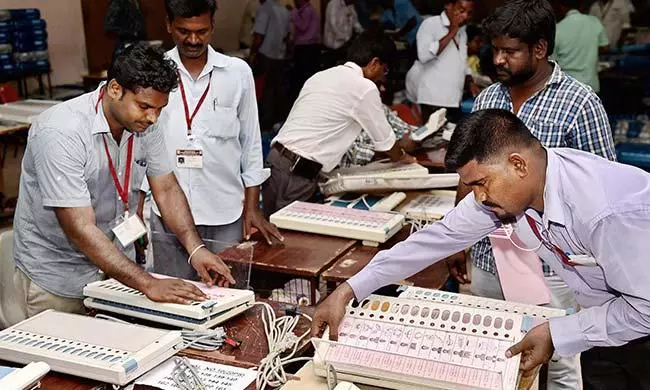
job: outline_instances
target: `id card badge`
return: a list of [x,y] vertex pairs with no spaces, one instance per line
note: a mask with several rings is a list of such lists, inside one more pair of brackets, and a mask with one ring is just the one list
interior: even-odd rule
[[203,150],[198,148],[187,148],[183,149],[176,149],[176,164],[177,168],[194,169],[203,169]]
[[114,220],[111,224],[112,228],[111,229],[122,246],[126,248],[138,239],[147,233],[145,225],[136,214],[130,215],[125,213]]

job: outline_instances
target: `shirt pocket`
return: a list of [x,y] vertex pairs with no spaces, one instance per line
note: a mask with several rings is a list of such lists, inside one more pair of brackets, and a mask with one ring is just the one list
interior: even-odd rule
[[233,107],[215,106],[213,111],[207,116],[206,120],[208,121],[206,134],[209,138],[224,139],[231,139],[239,136],[240,126],[237,109]]
[[145,177],[147,169],[147,165],[146,161],[142,160],[137,160],[132,163],[132,170],[130,180],[130,186],[131,192],[139,192],[142,186],[143,181]]
[[565,130],[565,126],[560,123],[536,121],[528,126],[532,134],[546,147],[563,147],[567,146]]

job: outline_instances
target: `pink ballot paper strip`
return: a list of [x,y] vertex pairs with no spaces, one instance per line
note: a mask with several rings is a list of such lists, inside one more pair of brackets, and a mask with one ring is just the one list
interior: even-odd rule
[[[489,236],[502,289],[505,300],[534,305],[543,305],[551,302],[551,293],[545,281],[540,260],[536,253],[532,251],[525,251],[516,247],[510,240],[517,240],[516,234],[512,233],[512,228],[508,227],[499,229]],[[518,246],[525,247],[517,241]]]

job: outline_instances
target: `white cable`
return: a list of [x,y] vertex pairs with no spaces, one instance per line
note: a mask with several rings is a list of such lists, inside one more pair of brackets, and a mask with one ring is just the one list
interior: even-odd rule
[[[221,327],[213,329],[199,330],[181,330],[181,336],[183,340],[183,349],[190,347],[197,350],[206,351],[217,351],[224,343],[226,335],[225,330]],[[125,324],[131,324],[131,323],[114,317],[103,314],[96,314],[95,318],[107,320]]]
[[[285,384],[288,380],[286,372],[284,370],[284,366],[288,364],[300,361],[309,361],[313,358],[293,358],[301,342],[311,332],[308,330],[300,336],[295,335],[294,330],[298,323],[301,316],[311,321],[311,317],[303,313],[299,316],[290,317],[286,316],[277,318],[274,309],[268,304],[264,302],[255,302],[254,305],[262,306],[262,312],[261,316],[268,344],[269,354],[263,359],[258,367],[258,373],[256,383],[256,389],[264,389],[268,386],[272,388],[277,388]],[[287,351],[291,352],[283,356],[281,355]]]

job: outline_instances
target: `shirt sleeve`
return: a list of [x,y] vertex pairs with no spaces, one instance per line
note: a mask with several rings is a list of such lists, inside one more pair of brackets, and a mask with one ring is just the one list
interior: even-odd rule
[[360,135],[355,140],[351,147],[346,152],[339,165],[342,167],[349,167],[355,165],[365,165],[371,162],[375,154],[372,141],[365,131],[362,131]]
[[389,151],[393,146],[396,139],[395,135],[385,116],[382,103],[380,98],[379,91],[375,88],[370,88],[361,99],[353,111],[353,117],[369,135],[373,142],[375,151]]
[[79,138],[68,135],[56,129],[46,128],[38,128],[29,140],[29,150],[33,157],[36,175],[44,206],[49,207],[87,207],[92,205],[90,194],[84,175],[84,168],[86,164],[86,155],[85,146]]
[[650,269],[647,265],[647,255],[650,251],[650,244],[646,233],[650,227],[650,211],[640,206],[639,209],[620,214],[611,215],[596,223],[590,236],[592,254],[597,260],[604,273],[609,288],[615,291],[617,297],[606,302],[602,305],[586,308],[573,315],[549,320],[553,343],[560,356],[571,356],[594,347],[605,347],[618,346],[650,334]]
[[496,229],[497,224],[492,213],[476,202],[474,195],[470,193],[451,211],[440,221],[412,235],[406,240],[396,245],[391,249],[379,252],[364,269],[348,280],[358,300],[364,299],[374,291],[383,286],[404,279],[441,260],[470,246]]
[[150,177],[162,176],[172,172],[173,168],[171,159],[168,152],[163,131],[160,127],[160,122],[158,122],[148,129],[146,133],[142,136],[146,153],[147,165],[146,175]]
[[254,80],[251,69],[242,60],[242,66],[245,67],[242,77],[242,81],[243,89],[241,99],[238,108],[238,118],[240,122],[240,129],[239,140],[242,148],[241,155],[241,176],[245,187],[252,187],[261,185],[270,175],[270,170],[263,167],[263,163],[261,139],[261,133],[258,118],[258,111],[255,90]]
[[609,41],[604,27],[600,21],[598,21],[599,29],[598,39],[598,43],[599,47],[609,46]]
[[447,34],[446,30],[442,24],[439,17],[432,17],[422,23],[416,34],[416,39],[418,59],[422,64],[436,59],[439,47],[439,41]]
[[261,35],[266,35],[268,30],[269,22],[269,16],[267,12],[261,8],[259,8],[255,18],[254,32]]
[[590,92],[575,120],[568,130],[567,137],[567,143],[570,147],[596,154],[611,160],[616,160],[616,155],[613,138],[608,117],[600,100],[595,94]]

